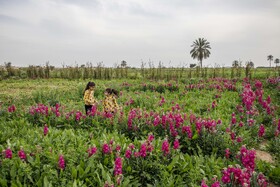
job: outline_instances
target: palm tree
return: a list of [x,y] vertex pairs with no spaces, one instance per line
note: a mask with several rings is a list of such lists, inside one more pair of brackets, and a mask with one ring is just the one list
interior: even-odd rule
[[271,66],[271,61],[273,61],[273,56],[272,55],[268,55],[267,58],[267,59],[270,63],[270,68]]
[[210,44],[207,40],[203,38],[199,38],[198,40],[194,41],[192,45],[190,46],[194,48],[190,51],[191,56],[193,59],[197,59],[200,63],[200,67],[202,68],[202,60],[207,58],[209,57],[211,53],[210,53],[209,49],[211,49]]
[[277,57],[274,62],[276,64],[276,68],[278,63],[279,65],[279,59]]

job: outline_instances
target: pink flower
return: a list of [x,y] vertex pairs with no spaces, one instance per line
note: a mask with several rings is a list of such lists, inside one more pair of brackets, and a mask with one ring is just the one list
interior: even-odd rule
[[228,147],[225,151],[225,157],[228,159],[230,155],[230,149]]
[[48,133],[48,128],[47,124],[45,124],[44,129],[44,135],[45,137]]
[[217,181],[215,182],[210,186],[213,187],[220,187],[220,183],[221,182]]
[[243,142],[242,141],[242,137],[237,137],[237,140],[235,140],[239,143]]
[[201,185],[201,187],[208,187],[208,185],[204,182],[206,181],[202,180]]
[[141,146],[139,153],[142,158],[143,156],[143,158],[147,156],[147,148],[145,143],[144,142]]
[[134,157],[136,158],[140,156],[140,153],[136,151],[135,153],[134,151]]
[[231,123],[232,125],[236,124],[236,120],[235,113],[233,113],[232,116]]
[[87,150],[88,154],[88,157],[90,157],[96,153],[97,152],[97,148],[96,147],[92,147]]
[[266,177],[261,173],[260,173],[257,178],[257,181],[260,187],[267,187],[268,185],[268,183]]
[[13,159],[12,158],[12,150],[9,148],[7,148],[7,149],[3,151],[5,156],[5,158]]
[[169,154],[170,153],[168,140],[167,139],[163,141],[162,147],[162,151],[164,155],[165,156]]
[[121,150],[121,146],[119,145],[117,145],[115,150],[118,152]]
[[245,146],[246,145],[243,145],[240,150],[240,159],[243,165],[243,166],[247,168],[247,170],[252,171],[254,171],[255,167],[255,165],[256,151],[254,150],[247,150]]
[[176,150],[177,149],[179,149],[180,144],[178,139],[177,138],[174,142],[173,148]]
[[236,138],[236,136],[234,132],[232,132],[230,133],[231,139],[231,140],[235,140]]
[[15,105],[12,105],[8,107],[8,112],[11,113],[15,112],[16,108]]
[[110,146],[106,143],[104,144],[103,145],[102,150],[103,154],[110,154],[112,151]]
[[187,133],[189,139],[192,139],[192,131],[190,126],[183,126],[182,129],[182,133]]
[[129,147],[132,151],[135,147],[134,144],[130,143],[129,146]]
[[61,155],[59,157],[58,165],[60,169],[64,170],[65,168],[65,162],[64,157],[65,156]]
[[127,149],[125,153],[125,157],[129,159],[130,157],[131,159],[132,151],[129,149]]
[[26,160],[26,155],[22,147],[21,148],[19,152],[18,150],[18,156],[21,158],[19,159]]
[[117,157],[115,161],[114,174],[114,176],[121,175],[122,173],[122,158],[118,157]]
[[259,137],[263,137],[265,133],[265,128],[263,124],[261,124],[259,129],[258,134]]
[[151,142],[154,140],[154,136],[151,134],[149,135],[148,136],[148,141]]

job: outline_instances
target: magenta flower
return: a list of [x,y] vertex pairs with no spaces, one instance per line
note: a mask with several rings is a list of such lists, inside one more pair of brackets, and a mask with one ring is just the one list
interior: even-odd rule
[[219,181],[215,181],[211,186],[212,187],[220,187],[220,182]]
[[202,180],[201,185],[201,187],[208,187],[208,186],[204,180]]
[[154,136],[151,134],[149,135],[148,136],[148,141],[151,142],[154,140]]
[[8,107],[8,112],[11,113],[15,112],[16,108],[15,105],[12,105]]
[[118,153],[121,149],[121,146],[119,145],[117,145],[115,149]]
[[174,149],[176,149],[174,150],[179,149],[180,143],[179,144],[179,139],[177,139],[174,141],[173,148]]
[[226,184],[230,183],[230,171],[229,173],[228,169],[224,169],[222,173],[223,173],[223,175],[221,179],[224,184]]
[[145,143],[144,142],[141,146],[139,153],[141,157],[145,158],[147,155],[147,148]]
[[109,154],[113,151],[111,151],[111,147],[106,143],[104,144],[103,145],[102,150],[103,154]]
[[135,153],[134,151],[134,157],[136,158],[140,156],[140,153],[136,151]]
[[12,150],[9,148],[7,148],[7,149],[3,151],[5,156],[5,158],[13,159],[12,158]]
[[88,157],[90,157],[96,153],[97,152],[97,148],[96,147],[92,147],[87,150],[88,154]]
[[232,117],[231,122],[232,125],[236,124],[236,118],[235,113],[232,113]]
[[26,155],[22,147],[21,148],[19,152],[18,150],[18,156],[21,158],[19,159],[26,160]]
[[236,141],[239,143],[243,142],[242,141],[242,137],[237,137]]
[[65,162],[64,157],[65,156],[61,155],[60,154],[58,163],[59,169],[60,169],[64,170],[65,168]]
[[45,137],[48,133],[48,128],[47,124],[45,124],[44,129],[44,135]]
[[261,124],[259,129],[258,134],[259,137],[263,137],[265,133],[265,128],[263,124]]
[[164,155],[165,156],[169,154],[170,153],[168,140],[167,139],[163,141],[162,147],[162,151]]
[[115,161],[114,174],[114,176],[121,175],[122,173],[122,158],[118,157],[117,157]]
[[132,151],[129,149],[127,149],[125,153],[125,157],[129,159],[130,157],[131,159]]
[[189,139],[192,139],[192,131],[190,126],[183,126],[182,129],[182,133],[187,133]]
[[246,149],[245,145],[243,145],[240,150],[240,160],[245,168],[250,171],[254,171],[255,167],[255,165],[256,151],[254,150],[250,150]]
[[230,155],[230,149],[228,147],[225,151],[225,157],[228,159]]
[[267,187],[268,186],[268,182],[265,176],[261,173],[260,173],[257,178],[257,181],[260,187]]
[[129,146],[129,147],[132,151],[135,147],[134,144],[130,143]]

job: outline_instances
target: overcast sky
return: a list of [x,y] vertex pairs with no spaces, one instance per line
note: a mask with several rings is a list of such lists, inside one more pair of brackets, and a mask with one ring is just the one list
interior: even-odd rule
[[150,60],[157,67],[160,60],[165,66],[187,66],[191,63],[197,63],[190,55],[191,46],[194,40],[203,37],[209,41],[212,49],[210,57],[202,62],[204,66],[213,66],[217,64],[224,66],[230,66],[233,60],[252,61],[258,66],[268,66],[267,56],[271,54],[276,58],[280,58],[280,0],[0,0],[0,65],[10,61],[14,66],[44,65],[47,60],[54,66],[82,64],[89,62],[95,64],[102,61],[107,66],[112,66],[125,60],[129,66],[140,67],[141,61],[147,64]]

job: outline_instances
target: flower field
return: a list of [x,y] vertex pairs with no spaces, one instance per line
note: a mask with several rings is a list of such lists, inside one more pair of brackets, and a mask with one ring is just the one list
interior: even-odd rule
[[[110,81],[96,80],[95,98],[101,103],[91,109],[90,115],[85,115],[82,95],[87,81],[81,80],[48,79],[26,80],[4,80],[0,82],[0,186],[159,186],[201,186],[205,187],[232,186],[254,186],[265,187],[271,184],[280,185],[280,77],[272,77],[260,80],[215,78],[203,79],[191,79],[183,81],[154,81],[145,82],[141,80],[114,80]],[[110,87],[121,91],[117,102],[123,109],[115,115],[103,114],[101,102],[104,97],[104,89]],[[258,151],[264,151],[272,157],[272,162],[265,161],[258,156]]]

